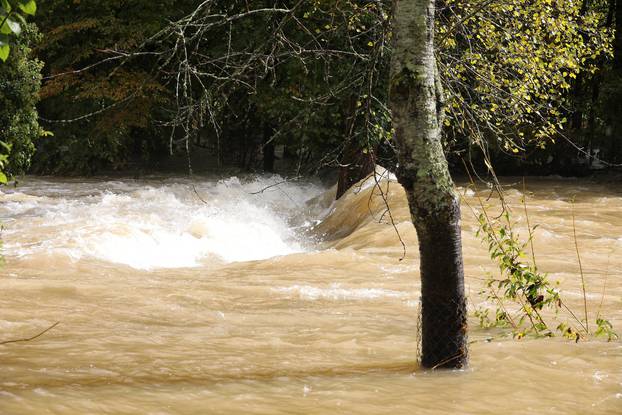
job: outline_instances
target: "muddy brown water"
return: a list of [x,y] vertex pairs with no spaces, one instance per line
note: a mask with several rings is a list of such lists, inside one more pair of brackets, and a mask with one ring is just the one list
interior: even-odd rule
[[[284,183],[265,189],[281,180],[276,176],[219,179],[152,178],[143,180],[111,180],[27,178],[16,188],[3,188],[0,198],[5,264],[0,270],[0,340],[30,337],[59,320],[61,324],[34,341],[0,345],[0,414],[536,414],[622,414],[622,344],[592,337],[576,343],[558,338],[513,340],[506,331],[478,329],[475,317],[470,317],[470,367],[458,372],[426,372],[417,367],[416,356],[419,277],[416,237],[408,218],[403,191],[394,181],[389,184],[390,211],[406,245],[406,258],[401,261],[402,249],[376,190],[368,182],[356,188],[335,204],[330,204],[333,190],[311,182]],[[560,284],[563,298],[579,316],[583,311],[580,279],[571,215],[574,208],[577,237],[586,282],[590,325],[599,313],[622,332],[622,186],[575,179],[530,178],[525,185],[529,218],[536,225],[535,244],[537,266]],[[483,185],[476,192],[460,185],[463,201],[463,237],[467,288],[471,308],[489,305],[479,293],[486,273],[495,271],[482,244],[475,237],[476,221],[466,202],[476,207],[480,195],[492,211],[499,203]],[[526,235],[522,182],[506,179],[507,195],[520,233]]]

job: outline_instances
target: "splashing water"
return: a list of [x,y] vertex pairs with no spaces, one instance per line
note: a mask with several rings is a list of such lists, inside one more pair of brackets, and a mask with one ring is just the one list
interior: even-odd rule
[[[6,235],[12,242],[5,244],[5,255],[21,257],[43,253],[51,255],[64,255],[75,261],[87,257],[143,269],[205,266],[213,262],[230,262],[256,260],[305,251],[308,247],[300,241],[294,228],[304,226],[305,201],[319,194],[323,189],[314,183],[285,183],[279,175],[240,179],[235,177],[224,180],[200,180],[174,179],[125,182],[114,181],[85,183],[74,185],[72,194],[65,194],[58,182],[48,183],[42,180],[30,181],[26,187],[7,191],[2,196],[2,218],[7,223],[16,221],[21,223],[11,225]],[[37,239],[41,231],[48,236],[43,240]]]

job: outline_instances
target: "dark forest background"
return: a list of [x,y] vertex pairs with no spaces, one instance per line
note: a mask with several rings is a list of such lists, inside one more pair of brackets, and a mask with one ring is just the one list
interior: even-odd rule
[[[37,13],[20,22],[20,34],[5,30],[0,40],[12,46],[6,62],[0,64],[0,164],[9,177],[27,173],[74,175],[102,174],[111,172],[204,171],[225,168],[293,174],[315,173],[322,168],[341,168],[344,183],[351,182],[367,173],[376,162],[390,167],[395,163],[390,112],[387,108],[388,65],[391,54],[390,2],[346,0],[270,1],[242,1],[49,0],[37,2]],[[493,166],[498,174],[537,174],[584,175],[598,169],[615,169],[622,161],[622,7],[619,0],[558,1],[554,0],[444,0],[437,2],[436,23],[437,60],[447,100],[444,133],[445,150],[454,170],[468,163],[483,173]]]

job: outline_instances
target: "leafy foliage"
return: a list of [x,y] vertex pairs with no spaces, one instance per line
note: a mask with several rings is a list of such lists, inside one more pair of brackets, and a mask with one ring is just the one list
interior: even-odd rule
[[[142,1],[131,2],[123,1],[84,0],[71,2],[56,0],[46,2],[46,7],[38,14],[37,19],[45,38],[38,48],[38,56],[46,62],[45,79],[41,92],[40,110],[44,119],[64,121],[44,124],[55,133],[54,139],[40,139],[34,167],[35,172],[69,173],[73,172],[90,173],[105,167],[122,168],[136,154],[149,154],[166,151],[165,134],[157,128],[156,122],[159,116],[159,108],[167,98],[165,86],[153,76],[149,62],[141,58],[128,63],[122,53],[138,49],[142,42],[165,25],[186,2],[160,1],[156,2]],[[91,65],[90,69],[81,71]]]
[[438,13],[439,58],[448,94],[448,114],[446,124],[451,137],[458,142],[464,136],[488,153],[489,147],[510,155],[521,155],[532,147],[543,148],[557,139],[569,120],[574,97],[572,91],[579,77],[591,77],[598,71],[601,58],[609,59],[611,55],[612,29],[602,24],[606,18],[606,2],[602,0],[590,1],[520,0],[483,0],[476,2],[461,0],[445,0]]
[[33,16],[36,12],[37,8],[35,0],[0,0],[0,60],[6,62],[10,52],[12,42],[10,37],[19,36],[22,31],[22,27],[25,23],[25,15]]
[[252,163],[253,153],[266,142],[285,144],[291,153],[297,153],[300,160],[312,160],[319,164],[335,164],[347,143],[355,141],[358,148],[371,148],[387,135],[379,128],[389,115],[380,97],[385,96],[382,73],[386,62],[382,56],[383,38],[386,34],[388,17],[384,11],[383,3],[370,3],[362,7],[355,2],[313,1],[296,3],[284,1],[280,2],[253,1],[244,3],[206,2],[190,14],[166,27],[153,40],[161,57],[156,66],[163,65],[163,71],[172,85],[176,96],[168,126],[173,127],[170,147],[196,145],[214,149],[220,161],[221,155],[240,155],[239,164],[248,167],[247,152]]
[[[29,165],[30,158],[33,150],[32,141],[37,135],[38,127],[34,106],[36,93],[39,87],[40,80],[39,75],[40,69],[35,61],[29,60],[28,55],[29,51],[28,46],[33,39],[37,37],[36,28],[26,23],[25,15],[34,15],[36,11],[36,2],[32,0],[0,0],[0,60],[5,63],[0,68],[0,92],[0,124],[3,128],[0,132],[0,184],[5,184],[12,173],[23,172]],[[15,57],[7,64],[12,46],[17,49]],[[21,38],[22,31],[27,33]]]
[[43,132],[38,123],[36,106],[41,77],[40,73],[42,65],[39,61],[30,57],[30,44],[34,43],[40,38],[36,26],[32,24],[22,24],[22,32],[12,45],[12,51],[6,62],[0,65],[0,123],[1,127],[0,132],[0,171],[5,172],[0,175],[0,182],[5,182],[8,176],[24,173],[28,168],[35,149],[34,142]]
[[[539,273],[535,265],[525,261],[525,250],[528,242],[521,243],[515,234],[510,219],[509,211],[505,210],[502,214],[500,221],[492,221],[485,212],[480,213],[478,217],[480,227],[477,233],[487,244],[491,259],[499,266],[500,278],[495,278],[490,274],[487,280],[485,293],[488,299],[493,301],[500,307],[496,310],[494,322],[488,318],[488,310],[477,310],[481,325],[486,327],[495,326],[511,327],[515,337],[521,338],[530,333],[545,336],[553,336],[552,332],[541,313],[544,308],[551,308],[557,311],[561,306],[561,300],[557,288],[551,286],[546,275]],[[509,301],[518,305],[518,311],[514,313],[508,311],[504,301]],[[578,338],[577,332],[569,328],[562,332],[567,336],[572,336]]]
[[[485,283],[485,289],[481,292],[489,303],[494,304],[494,316],[490,317],[490,308],[480,307],[474,312],[483,328],[497,327],[510,328],[514,337],[520,339],[529,335],[551,337],[557,333],[566,338],[577,341],[591,334],[604,337],[609,341],[617,339],[617,335],[609,321],[598,315],[596,319],[597,330],[592,333],[588,328],[586,308],[585,319],[581,320],[564,302],[556,283],[552,284],[546,274],[539,271],[536,265],[532,242],[537,225],[531,228],[528,221],[529,238],[525,241],[521,241],[520,237],[514,230],[515,225],[512,221],[509,208],[502,199],[503,210],[500,216],[496,218],[490,216],[482,201],[480,199],[480,212],[476,213],[479,223],[477,234],[486,245],[492,261],[498,266],[499,276],[488,274]],[[571,321],[558,321],[558,315],[563,311],[570,315]],[[526,252],[530,245],[532,252],[531,261]],[[548,310],[554,314],[552,318],[544,313]],[[526,216],[527,209],[523,198]]]
[[[391,116],[387,108],[387,63],[391,52],[390,1],[267,1],[148,1],[50,0],[37,17],[45,36],[38,55],[47,63],[41,108],[44,118],[71,122],[45,124],[57,132],[55,140],[40,140],[35,170],[39,172],[92,172],[102,168],[125,168],[135,159],[155,160],[169,153],[204,148],[220,162],[251,168],[264,143],[283,144],[300,160],[317,165],[342,165],[343,152],[351,148],[372,153],[392,138]],[[541,162],[554,152],[534,154],[535,150],[550,146],[566,136],[569,123],[585,104],[579,91],[600,75],[604,63],[611,59],[613,31],[607,21],[609,1],[499,0],[443,0],[437,2],[437,56],[447,92],[446,127],[448,148],[458,153],[479,147],[488,166],[496,153]]]
[[612,324],[607,320],[600,317],[596,318],[597,330],[593,333],[597,336],[606,337],[608,341],[613,341],[619,338],[617,334],[613,329]]
[[[137,155],[150,159],[177,150],[185,153],[186,146],[206,148],[220,160],[249,167],[264,142],[287,145],[289,153],[324,164],[338,164],[339,155],[349,141],[370,151],[390,135],[390,116],[385,106],[384,72],[387,60],[388,2],[340,2],[320,0],[298,3],[257,1],[239,2],[163,2],[167,5],[138,1],[130,6],[122,1],[83,0],[71,6],[62,1],[51,1],[38,19],[46,38],[38,53],[48,66],[41,109],[45,119],[72,121],[48,124],[57,133],[55,140],[41,140],[35,168],[39,172],[92,172],[102,168],[122,168]],[[271,11],[279,8],[292,10],[284,15]],[[180,42],[187,42],[185,49],[179,48]]]

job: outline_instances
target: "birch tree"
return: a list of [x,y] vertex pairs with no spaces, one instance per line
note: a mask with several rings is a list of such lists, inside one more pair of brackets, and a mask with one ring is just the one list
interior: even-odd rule
[[422,330],[421,365],[427,368],[459,368],[467,364],[466,305],[464,290],[459,204],[442,146],[441,137],[444,98],[434,55],[434,0],[394,0],[393,28],[395,37],[390,72],[390,104],[396,136],[399,164],[397,176],[407,195],[412,220],[418,234],[420,255]]

